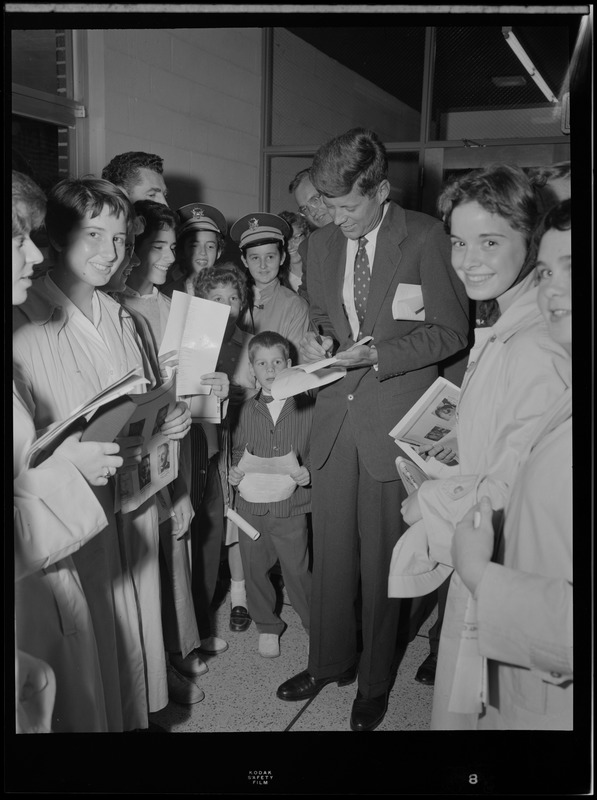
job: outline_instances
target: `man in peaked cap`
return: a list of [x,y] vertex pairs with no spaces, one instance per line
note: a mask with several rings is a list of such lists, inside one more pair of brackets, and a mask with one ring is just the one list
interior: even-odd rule
[[194,277],[204,268],[213,266],[223,251],[228,226],[224,215],[216,208],[210,205],[196,202],[180,207],[177,212],[181,223],[177,235],[177,262],[173,267],[168,281],[161,290],[170,297],[174,290],[195,294],[191,284]]

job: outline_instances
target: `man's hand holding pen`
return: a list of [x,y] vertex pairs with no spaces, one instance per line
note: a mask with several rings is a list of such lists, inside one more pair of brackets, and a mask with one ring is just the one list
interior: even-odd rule
[[333,340],[330,336],[322,336],[318,333],[314,331],[307,331],[300,343],[301,362],[306,363],[313,363],[332,356]]

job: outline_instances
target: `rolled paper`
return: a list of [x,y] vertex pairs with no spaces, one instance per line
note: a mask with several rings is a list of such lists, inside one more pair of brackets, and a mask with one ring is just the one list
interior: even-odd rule
[[255,540],[260,537],[260,532],[258,531],[245,520],[236,512],[232,508],[227,508],[226,516],[248,535],[251,539]]

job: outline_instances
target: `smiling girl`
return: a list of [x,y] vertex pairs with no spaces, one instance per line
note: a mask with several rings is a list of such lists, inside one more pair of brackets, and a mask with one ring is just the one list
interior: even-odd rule
[[[135,213],[125,193],[107,181],[93,178],[61,180],[49,194],[45,225],[54,254],[54,267],[48,274],[35,281],[24,304],[15,309],[13,347],[15,383],[20,394],[30,408],[37,431],[59,421],[132,369],[152,381],[153,376],[129,313],[103,291],[125,257],[126,236]],[[111,479],[93,489],[106,515],[108,526],[72,555],[90,611],[101,669],[103,693],[95,702],[105,704],[106,727],[110,732],[148,727],[148,712],[168,703],[165,687],[165,661],[158,606],[156,615],[139,605],[136,582],[142,575],[126,560],[124,538],[138,534],[154,541],[157,534],[157,513],[153,498],[131,515],[114,514],[114,485]],[[191,417],[185,404],[180,404],[167,416],[161,431],[171,438],[179,438],[187,432]],[[149,659],[161,672],[161,689],[154,699],[146,692],[146,672]],[[119,439],[125,466],[135,464],[140,454],[139,440]],[[150,637],[145,622],[154,620]]]
[[307,301],[292,290],[282,285],[279,278],[280,269],[286,258],[285,242],[292,234],[291,228],[286,221],[277,215],[260,212],[255,212],[244,216],[235,222],[230,231],[231,238],[239,244],[242,262],[248,271],[249,285],[253,290],[248,309],[239,321],[239,328],[254,334],[268,329],[279,333],[291,342],[291,356],[293,363],[298,363],[299,343],[309,326],[309,307]]
[[[571,377],[572,322],[571,265],[571,200],[565,200],[547,212],[534,235],[539,248],[536,269],[539,282],[537,301],[551,337],[570,356],[560,364],[566,389],[540,420],[522,458],[520,471],[505,509],[503,558],[493,560],[494,538],[490,501],[483,497],[457,527],[452,547],[455,568],[478,604],[479,649],[489,660],[490,689],[486,711],[478,719],[478,729],[521,730],[571,730],[573,726],[573,641],[572,608],[573,603],[572,524],[572,400]],[[479,526],[474,526],[474,514],[479,514]]]
[[[516,477],[519,460],[537,421],[566,388],[556,368],[566,354],[550,337],[538,307],[533,261],[526,256],[536,216],[536,206],[532,188],[522,169],[506,165],[494,165],[466,174],[447,185],[439,198],[439,208],[452,242],[452,265],[470,298],[477,301],[479,318],[456,413],[456,429],[460,462],[453,477],[426,481],[401,504],[404,520],[412,526],[421,520],[426,533],[431,559],[452,566],[450,547],[456,524],[483,494],[490,497],[493,509],[502,509]],[[470,593],[457,574],[453,572],[441,632],[431,725],[432,729],[463,729],[476,727],[479,698],[476,681],[482,677],[482,660],[473,660],[477,671],[460,693],[454,679],[457,663],[461,663],[465,647],[461,634],[466,613],[473,620],[475,611]],[[414,540],[409,529],[396,548],[405,557]],[[400,577],[396,577],[396,596],[400,596]],[[403,569],[403,560],[396,570]]]

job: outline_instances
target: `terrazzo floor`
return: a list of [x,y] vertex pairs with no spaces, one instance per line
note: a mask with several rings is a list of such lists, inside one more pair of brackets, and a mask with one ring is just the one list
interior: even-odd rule
[[[229,649],[217,656],[202,656],[209,668],[209,672],[194,680],[205,692],[204,700],[194,705],[184,706],[171,701],[164,709],[152,715],[152,721],[170,733],[267,732],[315,732],[350,731],[349,718],[356,691],[356,683],[340,688],[334,683],[328,685],[312,700],[300,702],[289,702],[278,699],[275,694],[278,685],[307,667],[308,638],[295,611],[286,601],[286,593],[280,593],[281,616],[287,627],[280,640],[280,657],[264,658],[258,654],[258,633],[253,622],[243,634],[229,631],[230,594],[221,596],[214,614],[214,633],[228,642]],[[389,700],[387,713],[377,731],[427,731],[429,727],[433,688],[416,682],[413,675],[428,653],[428,631],[435,619],[435,610],[422,626],[403,656]]]

